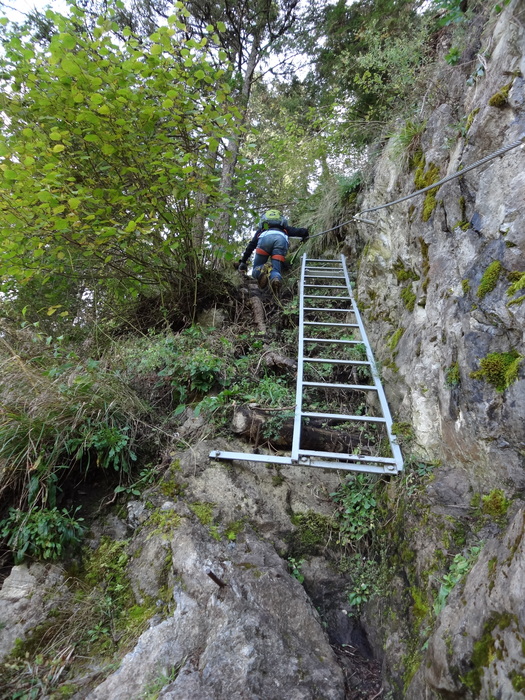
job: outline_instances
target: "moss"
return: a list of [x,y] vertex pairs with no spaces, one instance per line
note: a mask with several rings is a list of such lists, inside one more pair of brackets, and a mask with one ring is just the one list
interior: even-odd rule
[[326,545],[332,535],[337,529],[337,525],[332,518],[312,511],[294,514],[291,518],[292,523],[297,528],[290,538],[291,556],[296,558],[306,555],[316,553],[321,546]]
[[469,689],[473,691],[476,696],[480,694],[482,685],[481,680],[484,670],[490,663],[495,656],[495,640],[492,633],[497,624],[496,618],[492,617],[484,626],[482,637],[474,643],[472,656],[470,662],[473,667],[462,680]]
[[495,519],[499,519],[505,516],[507,512],[511,502],[505,497],[504,492],[500,489],[493,489],[490,493],[482,496],[481,510],[483,514],[488,515]]
[[401,327],[392,333],[387,342],[387,346],[393,353],[397,348],[397,346],[401,338],[405,331],[405,328]]
[[474,120],[476,116],[479,112],[481,108],[476,108],[470,112],[467,117],[465,127],[466,132],[468,132],[471,127]]
[[497,284],[502,270],[502,265],[500,261],[496,260],[489,265],[484,272],[477,290],[476,295],[480,298],[484,298],[489,292],[493,291]]
[[[440,175],[439,168],[436,164],[430,163],[427,169],[425,169],[425,160],[423,156],[420,160],[415,174],[414,183],[417,189],[424,189],[440,179]],[[423,205],[422,219],[424,222],[428,221],[437,204],[436,194],[439,188],[435,188],[427,191]]]
[[197,502],[195,503],[189,504],[189,507],[203,525],[207,526],[213,524],[213,512],[214,504],[209,502]]
[[513,689],[518,692],[525,691],[525,676],[521,674],[514,670],[509,674],[509,676]]
[[[507,290],[507,295],[511,296],[517,293],[525,288],[525,272],[513,272],[508,275],[509,279],[512,283]],[[521,296],[513,300],[508,303],[509,306],[515,304],[521,303],[525,298],[525,296]]]
[[418,239],[420,244],[422,257],[422,268],[423,276],[427,276],[429,272],[430,268],[429,257],[429,244],[421,237]]
[[403,262],[399,257],[393,267],[394,273],[398,282],[399,283],[410,280],[417,281],[420,279],[416,272],[410,268],[406,267]]
[[233,522],[227,525],[224,531],[224,534],[229,541],[235,541],[238,535],[244,527],[244,522],[242,519]]
[[512,350],[504,353],[491,353],[480,360],[480,367],[477,371],[471,372],[470,376],[475,379],[483,380],[495,387],[497,391],[502,392],[517,380],[519,365],[523,358],[516,350]]
[[401,292],[401,298],[404,304],[408,311],[413,312],[415,306],[416,300],[416,295],[410,287],[404,287]]
[[459,368],[459,363],[455,362],[449,366],[446,372],[445,379],[446,385],[450,387],[455,387],[459,385],[461,381],[460,371]]
[[492,557],[489,561],[487,565],[488,569],[488,575],[491,580],[494,578],[498,561],[497,557]]
[[213,524],[214,520],[213,513],[214,504],[209,502],[198,502],[189,504],[189,507],[196,516],[203,526],[207,527],[210,534],[215,540],[219,541],[221,537],[217,526]]
[[494,93],[488,101],[488,104],[491,106],[501,108],[505,106],[508,102],[508,96],[513,83],[512,81],[501,87],[496,93]]
[[393,422],[391,429],[391,433],[399,437],[407,440],[413,438],[414,434],[412,425],[408,422]]
[[460,220],[453,225],[453,229],[459,228],[464,231],[468,230],[470,226],[470,221],[466,220]]
[[470,281],[467,279],[463,279],[461,283],[463,294],[466,295],[469,293],[470,289]]
[[179,526],[181,522],[181,516],[172,510],[168,510],[162,511],[159,509],[154,510],[146,522],[148,528],[152,527],[147,538],[148,540],[157,535],[161,535],[165,539],[169,539],[173,530]]

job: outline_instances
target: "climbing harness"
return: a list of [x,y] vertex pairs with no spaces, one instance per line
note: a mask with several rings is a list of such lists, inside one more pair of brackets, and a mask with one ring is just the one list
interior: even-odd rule
[[[339,260],[323,259],[307,259],[305,253],[302,257],[300,285],[298,356],[295,412],[291,453],[287,455],[242,453],[217,450],[211,452],[209,457],[225,460],[235,460],[315,467],[384,474],[396,474],[404,468],[400,449],[392,432],[392,421],[386,398],[362,320],[354,298],[344,255]],[[333,431],[335,443],[342,445],[336,438],[345,434],[352,437],[344,452],[305,448],[303,436],[311,421],[321,422],[325,431]],[[341,406],[351,405],[355,407],[354,412],[345,413]],[[335,382],[329,376],[336,373]]]
[[525,135],[514,142],[501,148],[489,155],[458,171],[428,186],[408,195],[384,204],[362,210],[349,220],[331,228],[316,234],[309,236],[310,240],[314,238],[338,229],[355,221],[371,224],[375,224],[376,222],[363,218],[360,215],[377,211],[405,201],[437,188],[450,181],[461,176],[470,171],[498,157],[519,146],[525,145]]

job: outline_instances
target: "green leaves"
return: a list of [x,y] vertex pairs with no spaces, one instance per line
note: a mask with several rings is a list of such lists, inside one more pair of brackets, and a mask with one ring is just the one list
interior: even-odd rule
[[[82,30],[82,10],[73,7],[71,19],[49,10],[45,15],[55,29],[48,46],[34,41],[27,31],[15,25],[5,30],[7,50],[0,60],[6,119],[0,129],[0,276],[4,290],[16,290],[31,277],[46,279],[53,273],[70,275],[89,289],[102,283],[106,290],[101,296],[109,305],[114,294],[124,298],[142,288],[173,285],[174,273],[191,269],[185,261],[205,260],[206,255],[194,254],[193,220],[221,202],[216,166],[219,146],[239,130],[240,114],[229,95],[224,73],[215,71],[207,42],[184,38],[171,27],[160,27],[143,46],[133,39],[123,43],[115,34],[117,26],[100,16],[92,33]],[[176,28],[188,12],[181,6],[170,22]]]

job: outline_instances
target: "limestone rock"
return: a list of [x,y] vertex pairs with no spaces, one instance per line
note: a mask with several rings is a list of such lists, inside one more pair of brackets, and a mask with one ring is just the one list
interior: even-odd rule
[[[300,700],[319,698],[341,700],[345,697],[342,673],[323,631],[317,614],[300,583],[288,574],[285,564],[272,547],[248,530],[234,542],[216,542],[203,526],[185,518],[169,539],[172,561],[173,597],[177,607],[169,618],[147,630],[140,638],[134,650],[124,658],[121,667],[88,695],[89,700],[126,700],[141,697],[149,685],[165,677],[166,684],[159,697],[169,699],[202,700],[206,698],[231,698],[235,700],[293,698]],[[156,535],[149,538],[149,546],[159,547]]]
[[62,570],[54,565],[33,564],[29,566],[22,564],[13,567],[9,575],[5,580],[0,591],[0,661],[5,659],[11,652],[17,639],[23,640],[36,626],[44,621],[51,610],[60,605],[61,600],[69,594],[64,584],[65,580]]

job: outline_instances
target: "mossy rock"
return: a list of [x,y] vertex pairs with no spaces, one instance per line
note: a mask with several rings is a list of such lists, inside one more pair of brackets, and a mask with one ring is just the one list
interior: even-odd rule
[[488,102],[489,105],[498,108],[502,108],[508,104],[508,99],[509,93],[513,83],[513,80],[500,88],[496,93],[492,95]]
[[503,269],[502,263],[498,260],[495,260],[485,269],[479,285],[476,292],[477,297],[481,299],[485,297],[489,293],[494,290],[498,282]]
[[502,392],[517,380],[519,365],[523,358],[515,349],[502,353],[491,353],[480,360],[480,368],[469,375],[473,378],[483,380],[495,387],[497,391]]

